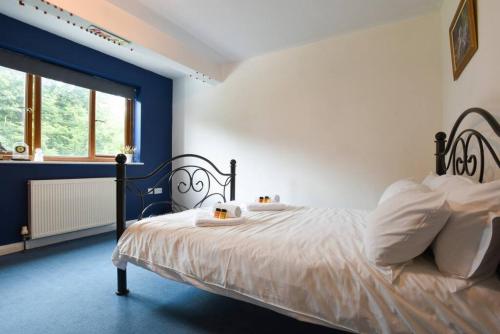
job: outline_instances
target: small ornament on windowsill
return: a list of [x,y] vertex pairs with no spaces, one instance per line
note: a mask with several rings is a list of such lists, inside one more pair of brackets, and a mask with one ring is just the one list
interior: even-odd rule
[[30,160],[29,151],[29,146],[25,143],[20,142],[14,144],[14,148],[12,156],[12,160],[19,160],[28,161]]
[[4,160],[4,157],[7,153],[8,152],[2,144],[0,141],[0,160]]
[[41,148],[36,148],[35,150],[34,161],[37,162],[43,162],[44,160],[44,156],[43,152]]
[[125,155],[127,159],[125,163],[129,164],[133,162],[133,156],[135,151],[135,147],[134,146],[126,145],[120,150],[121,152],[121,153]]

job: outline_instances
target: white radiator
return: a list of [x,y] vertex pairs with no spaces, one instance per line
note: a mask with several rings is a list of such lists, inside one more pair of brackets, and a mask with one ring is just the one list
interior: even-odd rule
[[114,178],[90,178],[86,179],[37,180],[28,180],[29,216],[31,238],[35,239],[110,224],[116,222],[116,187]]

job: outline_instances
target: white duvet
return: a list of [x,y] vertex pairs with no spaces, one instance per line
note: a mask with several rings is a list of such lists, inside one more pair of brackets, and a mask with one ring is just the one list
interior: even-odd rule
[[145,219],[129,227],[120,239],[113,255],[114,265],[125,270],[128,261],[168,278],[189,283],[203,289],[260,305],[299,319],[341,329],[367,333],[475,333],[500,333],[500,283],[497,277],[491,278],[466,289],[466,282],[442,276],[432,263],[422,257],[405,267],[400,276],[392,283],[385,274],[368,263],[363,253],[362,238],[367,212],[356,210],[294,207],[280,212],[245,212],[246,224],[230,227],[195,227],[193,223],[196,210]]

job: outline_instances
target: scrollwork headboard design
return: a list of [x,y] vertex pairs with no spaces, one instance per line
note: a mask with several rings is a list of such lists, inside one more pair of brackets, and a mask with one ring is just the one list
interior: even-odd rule
[[[439,176],[450,172],[455,175],[466,175],[472,177],[476,176],[479,182],[484,182],[485,162],[485,153],[491,155],[496,166],[500,169],[500,160],[493,147],[485,136],[477,130],[473,129],[467,129],[463,130],[457,134],[459,128],[464,118],[471,114],[476,114],[481,116],[489,125],[498,138],[500,135],[500,125],[493,115],[481,108],[472,108],[463,112],[456,121],[450,133],[448,141],[444,132],[439,132],[435,135],[436,151],[436,172]],[[472,152],[472,143],[477,143],[478,153]]]
[[[235,177],[236,161],[231,159],[230,166],[230,173],[223,173],[216,165],[206,158],[199,155],[191,154],[184,154],[172,158],[164,162],[147,175],[135,177],[127,177],[125,170],[126,166],[124,158],[121,154],[116,157],[117,167],[117,175],[123,173],[123,177],[117,176],[117,182],[122,181],[126,190],[130,191],[140,198],[142,208],[138,220],[142,219],[152,208],[159,205],[170,208],[174,212],[183,211],[188,209],[201,207],[208,199],[215,198],[219,201],[225,202],[235,199]],[[146,203],[146,196],[154,194],[154,189],[160,186],[167,189],[169,198],[161,201],[153,201]],[[181,195],[191,193],[199,195],[194,205],[189,207],[175,200],[174,191]],[[196,163],[183,163],[187,159],[191,160],[195,159]],[[181,166],[173,166],[174,162],[180,162]],[[149,182],[146,186],[142,181]],[[208,167],[202,167],[203,163]],[[119,193],[118,197],[123,197]]]

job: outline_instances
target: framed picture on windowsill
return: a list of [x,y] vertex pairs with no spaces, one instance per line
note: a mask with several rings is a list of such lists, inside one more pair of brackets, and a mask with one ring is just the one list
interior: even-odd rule
[[454,81],[457,80],[471,59],[478,49],[478,40],[476,24],[476,16],[474,4],[474,0],[461,0],[453,20],[449,29],[450,43]]

